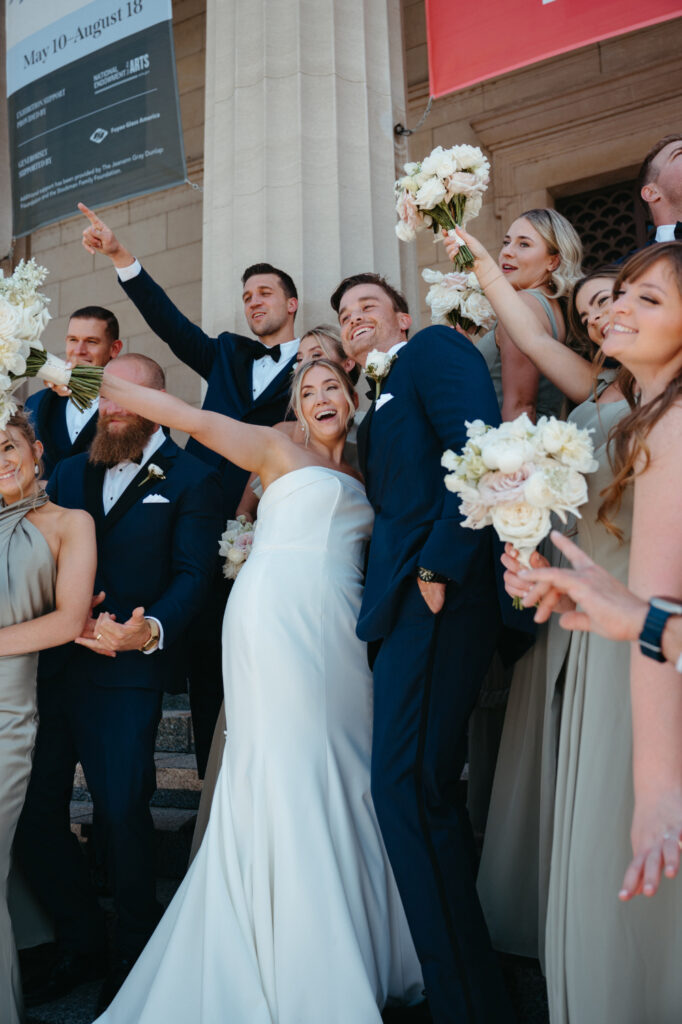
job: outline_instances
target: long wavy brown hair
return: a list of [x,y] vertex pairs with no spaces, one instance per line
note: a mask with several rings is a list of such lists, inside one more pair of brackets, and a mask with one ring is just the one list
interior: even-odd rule
[[[645,471],[650,461],[650,451],[647,444],[647,437],[655,425],[673,404],[682,397],[682,370],[674,377],[660,394],[644,404],[639,403],[635,379],[623,368],[618,381],[631,411],[613,426],[609,434],[608,445],[609,456],[614,476],[612,483],[601,492],[602,501],[597,518],[609,532],[622,540],[622,532],[611,519],[620,509],[625,489],[633,483],[636,475]],[[682,242],[656,243],[636,253],[625,262],[614,284],[614,296],[618,294],[623,283],[636,281],[654,264],[664,261],[671,270],[679,292],[682,297]],[[682,328],[680,334],[680,346],[682,349]]]

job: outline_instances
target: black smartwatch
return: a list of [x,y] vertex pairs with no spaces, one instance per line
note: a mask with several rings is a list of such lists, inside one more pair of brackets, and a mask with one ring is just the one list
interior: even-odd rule
[[682,603],[675,599],[664,597],[652,597],[649,603],[649,608],[643,628],[639,636],[639,646],[642,654],[663,663],[666,659],[662,651],[662,636],[667,620],[671,615],[682,616]]

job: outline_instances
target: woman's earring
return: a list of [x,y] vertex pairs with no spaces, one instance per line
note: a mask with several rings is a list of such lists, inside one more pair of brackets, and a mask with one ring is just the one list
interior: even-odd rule
[[36,461],[34,468],[34,474],[37,478],[40,474],[40,467],[38,463]]

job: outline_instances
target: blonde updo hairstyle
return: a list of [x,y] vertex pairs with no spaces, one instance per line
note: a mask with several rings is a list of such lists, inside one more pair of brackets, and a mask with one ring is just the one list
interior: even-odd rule
[[309,426],[303,415],[301,393],[305,378],[309,370],[318,367],[326,367],[337,379],[350,409],[346,421],[346,430],[349,430],[355,416],[354,386],[350,376],[344,368],[327,357],[304,362],[296,369],[291,387],[291,395],[289,405],[289,411],[293,412],[304,433],[306,446],[311,438]]
[[554,209],[548,208],[534,208],[520,215],[529,221],[544,241],[551,256],[559,255],[560,261],[558,266],[548,277],[546,286],[551,297],[558,299],[567,296],[582,273],[581,267],[583,256],[582,244],[579,236],[568,220]]

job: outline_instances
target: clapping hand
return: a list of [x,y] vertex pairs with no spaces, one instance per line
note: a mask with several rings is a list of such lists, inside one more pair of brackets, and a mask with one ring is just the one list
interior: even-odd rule
[[77,638],[75,642],[90,649],[97,653],[115,657],[117,652],[139,650],[150,637],[150,628],[144,616],[144,608],[140,606],[134,609],[130,618],[124,623],[116,623],[116,616],[105,613],[101,614],[93,625],[89,625],[88,634]]

